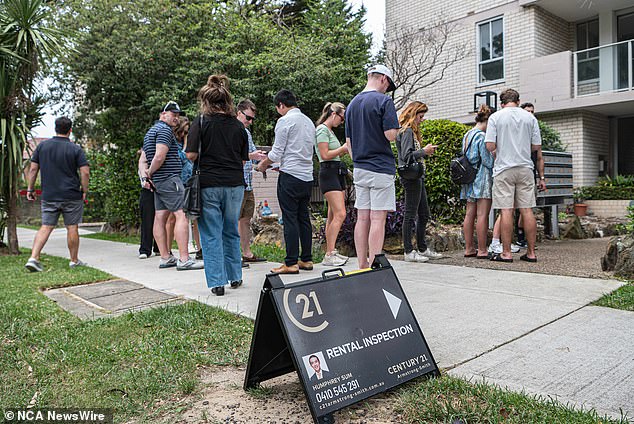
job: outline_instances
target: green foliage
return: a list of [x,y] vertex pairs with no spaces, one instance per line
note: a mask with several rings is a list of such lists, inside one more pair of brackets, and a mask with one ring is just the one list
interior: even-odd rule
[[40,119],[40,110],[43,105],[42,99],[34,88],[34,83],[40,72],[42,63],[58,54],[62,49],[62,32],[53,25],[49,5],[43,0],[5,0],[0,3],[0,89],[0,194],[2,210],[0,214],[0,246],[4,237],[5,224],[8,225],[9,251],[14,254],[18,254],[18,242],[16,230],[17,212],[17,186],[20,173],[24,165],[22,156],[26,143],[27,136]]
[[138,158],[136,151],[119,149],[110,149],[106,151],[94,151],[89,153],[89,160],[91,167],[90,192],[86,212],[93,221],[107,221],[114,229],[127,230],[137,225],[139,218],[139,201],[140,185],[136,170]]
[[[463,136],[471,127],[449,120],[425,120],[421,126],[422,136],[422,146],[431,143],[438,146],[434,155],[426,159],[426,189],[432,218],[442,223],[460,223],[464,218],[464,207],[459,200],[460,186],[453,183],[450,177],[449,164],[461,149]],[[403,190],[399,179],[397,179],[397,196],[403,196]]]
[[634,200],[634,187],[591,186],[589,187],[582,187],[580,192],[585,200]]
[[562,144],[560,136],[558,132],[557,132],[544,122],[539,120],[538,121],[541,135],[542,143],[542,150],[546,151],[565,152],[567,147],[563,144]]
[[606,176],[598,180],[595,185],[602,187],[626,187],[630,188],[634,187],[634,176],[630,175],[618,175],[613,178]]

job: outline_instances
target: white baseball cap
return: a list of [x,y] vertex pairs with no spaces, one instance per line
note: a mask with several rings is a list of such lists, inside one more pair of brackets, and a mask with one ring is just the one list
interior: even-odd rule
[[396,87],[393,81],[393,74],[391,70],[387,67],[381,64],[377,64],[372,66],[368,69],[367,74],[378,73],[387,76],[390,84],[387,90],[388,91],[393,91],[397,88]]

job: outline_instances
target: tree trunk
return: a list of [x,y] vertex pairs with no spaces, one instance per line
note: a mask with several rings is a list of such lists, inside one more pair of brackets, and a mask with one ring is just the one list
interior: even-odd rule
[[8,241],[8,250],[9,254],[16,255],[20,255],[17,231],[17,227],[18,207],[17,203],[18,199],[17,184],[13,183],[14,187],[11,187],[8,198],[8,205],[7,228],[6,226]]

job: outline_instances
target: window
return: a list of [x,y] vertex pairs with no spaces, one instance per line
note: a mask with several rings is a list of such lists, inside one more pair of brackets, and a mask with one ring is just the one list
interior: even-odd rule
[[504,78],[504,47],[503,24],[503,19],[500,17],[489,21],[477,24],[478,32],[478,80],[480,84],[503,80]]
[[577,55],[578,77],[578,81],[584,81],[595,80],[599,78],[599,49],[593,49],[591,48],[599,47],[599,19],[594,20],[578,24],[576,34],[577,50],[582,51],[588,49],[593,50],[582,52]]

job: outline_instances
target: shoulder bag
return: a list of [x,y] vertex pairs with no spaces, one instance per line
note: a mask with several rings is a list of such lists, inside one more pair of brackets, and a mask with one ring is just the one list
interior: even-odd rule
[[200,127],[198,137],[198,155],[193,167],[192,175],[186,183],[185,185],[184,198],[184,204],[183,209],[187,217],[192,220],[198,219],[202,212],[202,204],[200,182],[200,173],[199,166],[201,153],[203,124],[203,116],[200,114]]
[[450,166],[450,172],[452,181],[457,184],[471,184],[475,179],[478,171],[471,164],[467,158],[467,154],[472,143],[474,136],[472,135],[464,152],[462,152],[451,161]]

